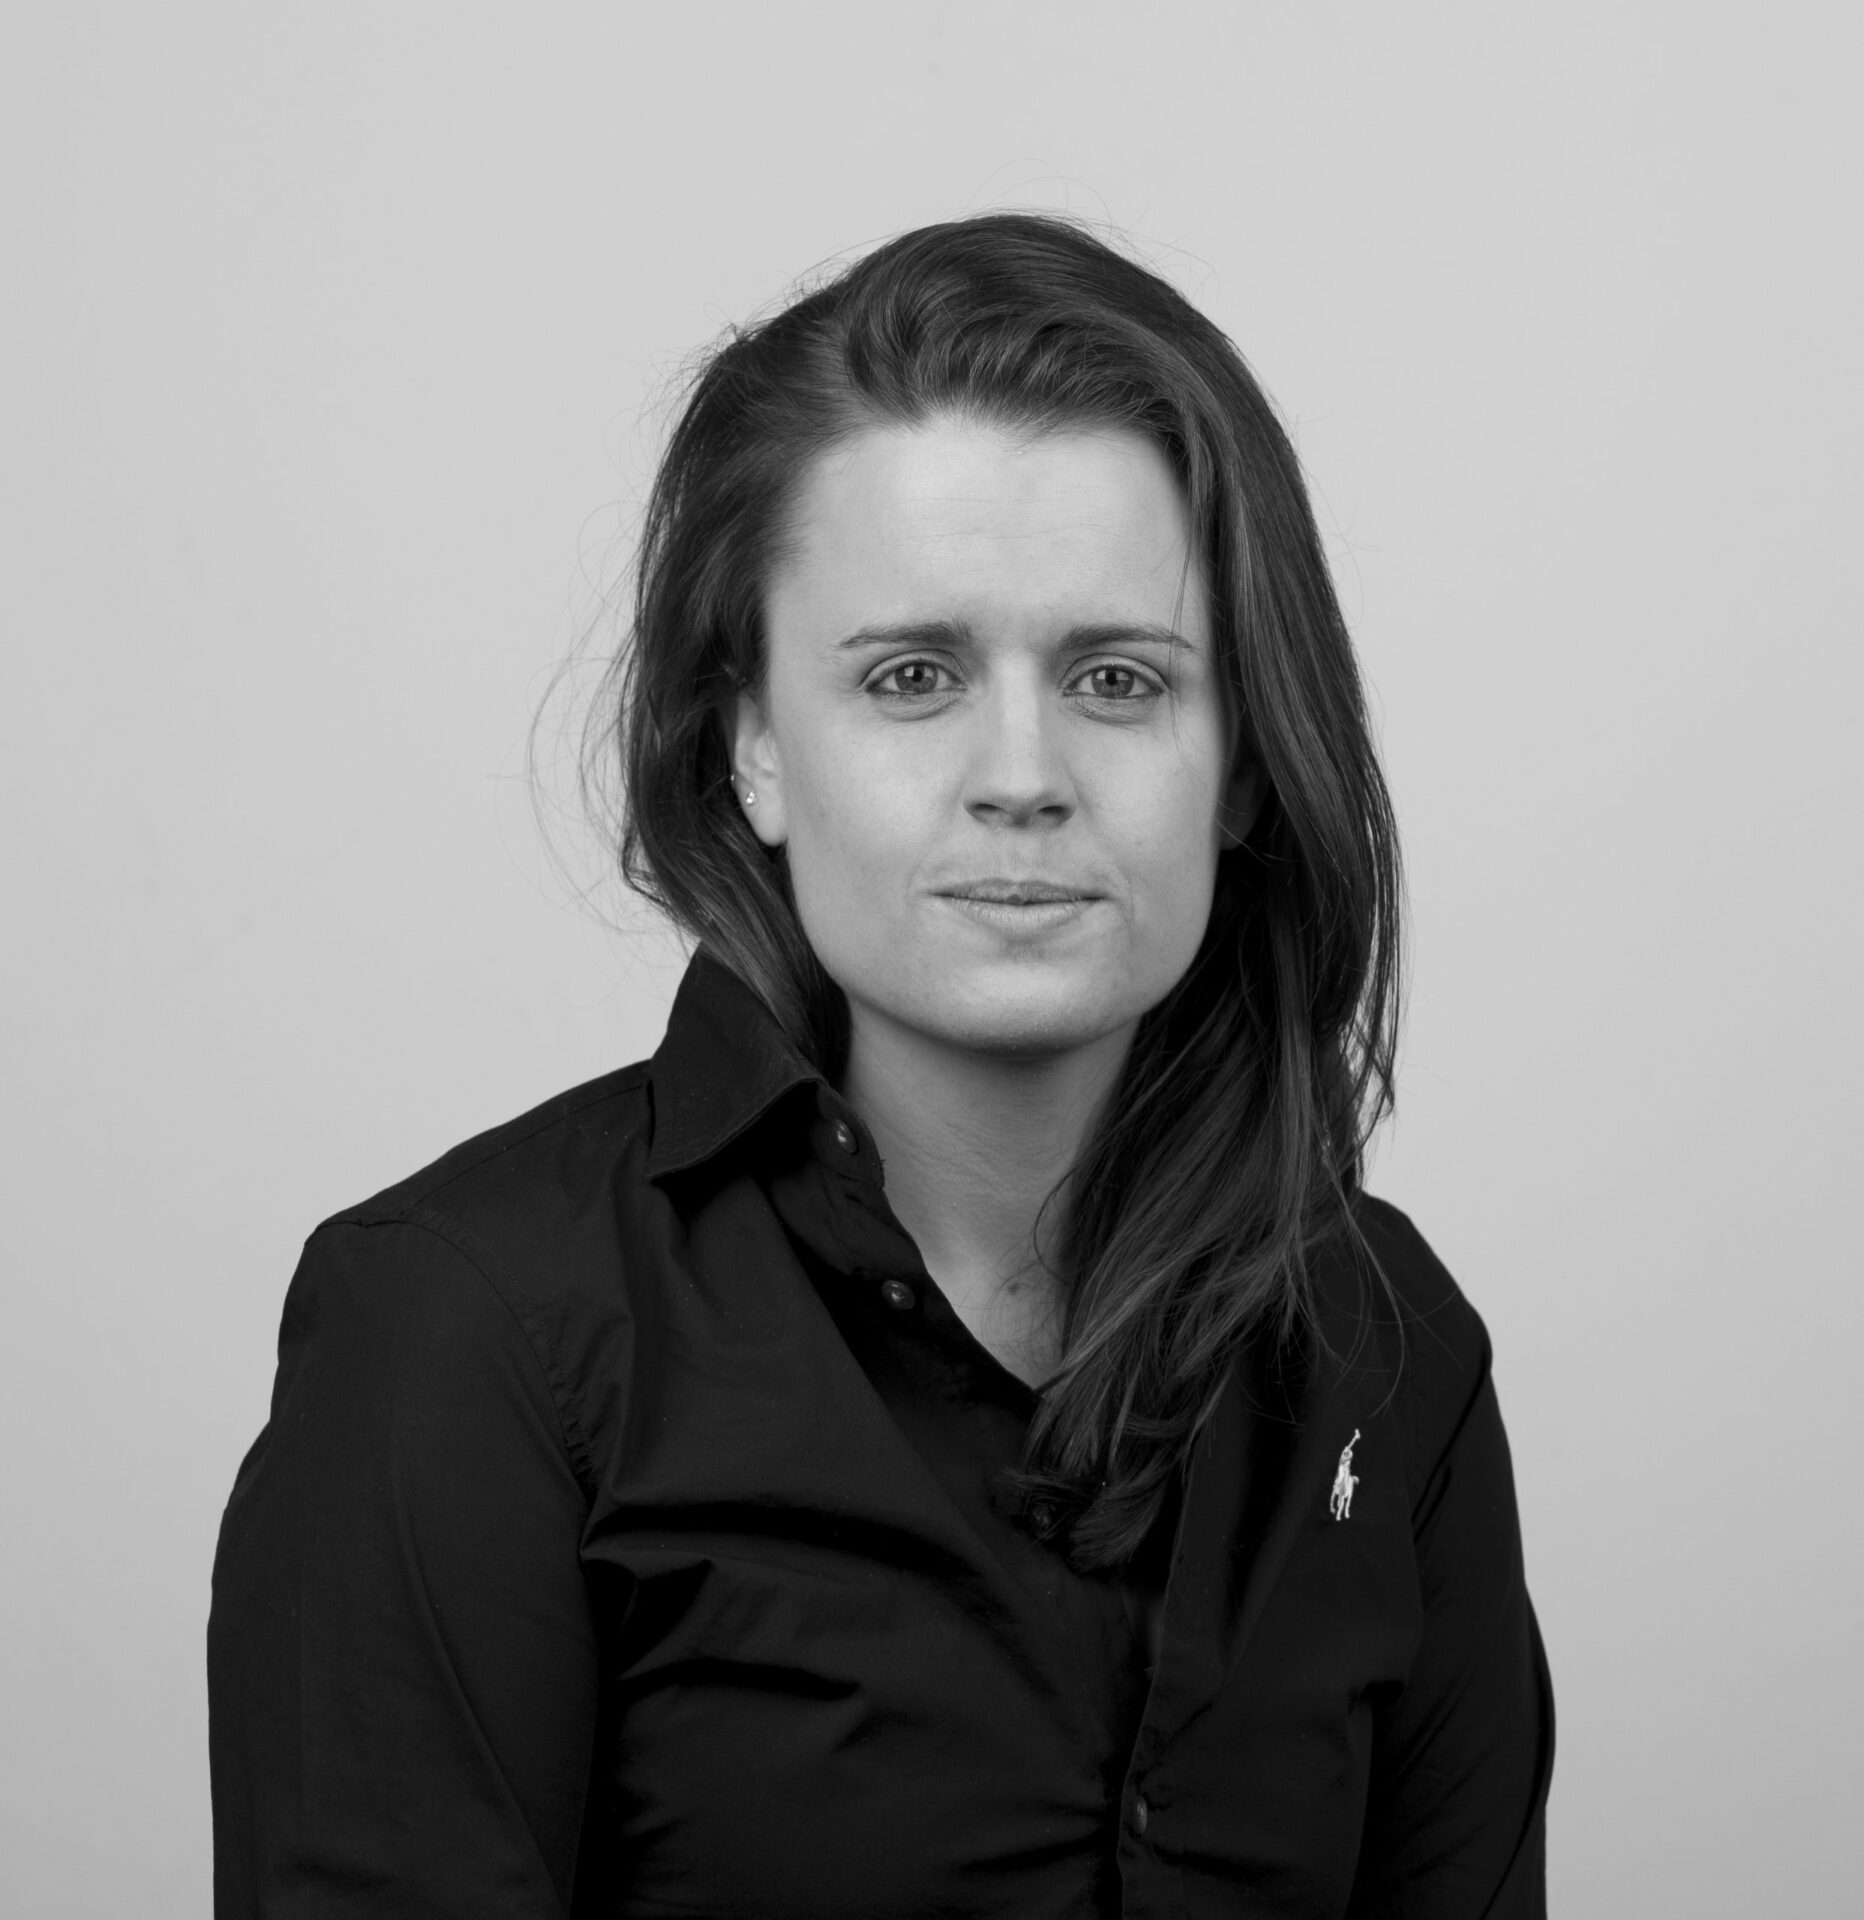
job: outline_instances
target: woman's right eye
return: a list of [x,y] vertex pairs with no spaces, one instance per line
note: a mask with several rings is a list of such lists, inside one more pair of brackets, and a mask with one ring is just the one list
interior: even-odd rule
[[940,683],[940,675],[948,671],[939,662],[923,659],[913,659],[895,663],[883,670],[875,680],[869,683],[869,690],[887,698],[898,699],[914,699],[942,693],[950,689]]

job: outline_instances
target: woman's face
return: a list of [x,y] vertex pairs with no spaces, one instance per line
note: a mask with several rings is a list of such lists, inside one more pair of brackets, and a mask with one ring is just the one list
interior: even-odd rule
[[738,701],[734,763],[749,822],[766,845],[785,845],[801,924],[828,973],[847,994],[857,1044],[886,1024],[973,1053],[1055,1054],[1125,1034],[1189,968],[1208,922],[1219,848],[1246,830],[1254,781],[1227,776],[1227,731],[1202,577],[1191,553],[1188,508],[1164,455],[1144,437],[1114,429],[1019,433],[941,418],[917,427],[867,429],[820,460],[801,487],[790,552],[768,585],[766,688]]

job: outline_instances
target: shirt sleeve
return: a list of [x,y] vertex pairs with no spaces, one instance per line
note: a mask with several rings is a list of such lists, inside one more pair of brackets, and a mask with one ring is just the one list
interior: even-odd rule
[[1379,1718],[1364,1842],[1349,1916],[1365,1920],[1545,1920],[1545,1811],[1553,1761],[1554,1713],[1547,1662],[1526,1585],[1510,1453],[1489,1368],[1488,1342],[1477,1316],[1458,1298],[1476,1353],[1473,1398],[1465,1391],[1460,1421],[1424,1481],[1413,1522],[1424,1623],[1421,1641],[1408,1680]]
[[449,1240],[421,1225],[397,1222],[326,1225],[309,1240],[286,1301],[270,1421],[241,1466],[220,1532],[207,1637],[217,1916],[527,1918],[568,1912],[589,1775],[598,1660],[578,1554],[586,1507],[546,1375],[526,1335],[486,1276]]

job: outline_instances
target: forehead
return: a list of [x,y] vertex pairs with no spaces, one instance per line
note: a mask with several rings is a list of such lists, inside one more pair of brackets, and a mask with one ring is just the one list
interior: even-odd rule
[[941,417],[910,427],[867,427],[817,459],[798,490],[787,551],[772,575],[770,611],[777,628],[791,615],[817,621],[960,617],[986,625],[1000,620],[1128,618],[1174,624],[1189,638],[1203,639],[1207,626],[1201,579],[1192,559],[1189,511],[1179,484],[1162,450],[1142,435],[1110,427],[1029,432]]

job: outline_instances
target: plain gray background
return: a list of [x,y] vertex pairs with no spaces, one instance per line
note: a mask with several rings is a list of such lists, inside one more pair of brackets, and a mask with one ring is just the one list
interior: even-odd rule
[[533,825],[524,734],[539,705],[545,807],[564,801],[578,675],[545,695],[617,576],[668,380],[688,353],[821,260],[931,219],[1002,204],[1106,216],[1235,335],[1285,412],[1308,468],[1374,693],[1411,867],[1415,969],[1400,1107],[1374,1185],[1414,1213],[1489,1320],[1561,1715],[1551,1882],[1562,1915],[1836,1915],[1856,1881],[1859,1261],[1850,1221],[1858,1143],[1860,120],[1853,8],[1703,4],[1111,6],[19,7],[1,46],[5,968],[1,1908],[29,1916],[199,1916],[210,1884],[202,1640],[219,1509],[265,1411],[281,1294],[308,1228],[487,1124],[652,1049],[674,974],[667,949],[614,939],[573,897],[596,869],[567,824],[554,868]]

